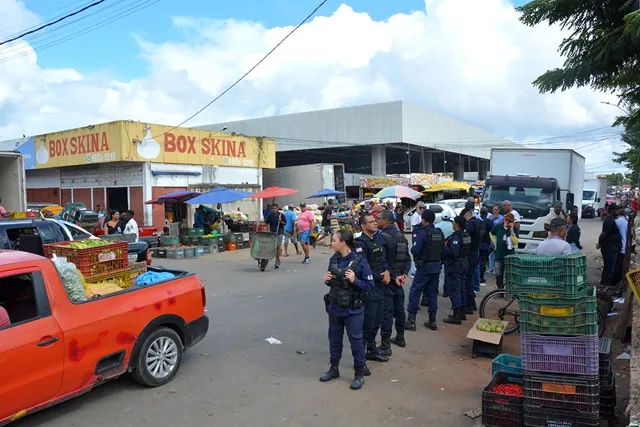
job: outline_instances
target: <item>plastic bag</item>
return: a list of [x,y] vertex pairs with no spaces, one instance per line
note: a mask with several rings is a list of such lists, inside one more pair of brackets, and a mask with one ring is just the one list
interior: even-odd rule
[[100,296],[122,291],[122,289],[116,283],[110,282],[105,282],[101,283],[93,283],[87,284],[85,292],[86,298],[90,299],[96,296]]
[[172,279],[176,276],[174,274],[167,272],[147,272],[140,275],[136,278],[136,286],[142,286],[149,285],[163,281]]
[[67,258],[63,257],[57,257],[54,253],[52,260],[60,276],[66,291],[72,302],[82,302],[86,301],[84,282],[84,278],[78,270],[75,264],[67,261]]

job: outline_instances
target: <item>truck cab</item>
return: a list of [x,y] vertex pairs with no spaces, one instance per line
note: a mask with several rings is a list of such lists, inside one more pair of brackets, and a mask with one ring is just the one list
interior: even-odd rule
[[518,252],[535,253],[539,243],[547,237],[547,233],[544,228],[544,219],[558,200],[564,203],[561,190],[556,179],[524,176],[491,176],[485,180],[485,189],[482,199],[482,205],[488,208],[490,212],[496,204],[502,209],[502,203],[506,200],[510,201],[513,209],[519,213],[521,218],[519,222],[520,227]]

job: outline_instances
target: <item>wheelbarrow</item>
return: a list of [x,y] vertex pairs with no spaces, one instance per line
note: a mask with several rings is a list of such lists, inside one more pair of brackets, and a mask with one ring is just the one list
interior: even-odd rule
[[271,259],[275,258],[277,249],[277,234],[273,232],[256,232],[253,236],[250,256],[257,261],[261,271],[265,271],[266,267]]

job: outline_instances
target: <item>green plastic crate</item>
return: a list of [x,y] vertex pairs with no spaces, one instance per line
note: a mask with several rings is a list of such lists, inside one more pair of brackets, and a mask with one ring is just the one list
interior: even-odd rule
[[492,376],[497,372],[503,372],[520,375],[522,374],[522,365],[520,357],[507,354],[501,354],[492,360]]
[[188,229],[187,234],[190,237],[199,237],[204,236],[204,229],[202,228],[190,228],[192,229]]
[[588,288],[587,279],[587,267],[586,256],[582,254],[554,257],[523,254],[521,255],[510,255],[505,258],[505,282],[508,294],[516,296],[527,294],[548,294],[560,297],[571,297],[579,295]]
[[179,244],[181,239],[177,236],[161,236],[159,239],[162,245],[165,246],[175,246]]
[[519,299],[520,315],[520,332],[554,335],[597,335],[597,305],[595,288],[589,287],[578,296],[572,297],[559,297],[527,295],[520,295]]

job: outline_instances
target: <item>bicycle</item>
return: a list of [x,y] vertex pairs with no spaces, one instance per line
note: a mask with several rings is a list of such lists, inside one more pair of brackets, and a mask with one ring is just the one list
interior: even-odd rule
[[[479,307],[479,314],[480,318],[486,318],[496,320],[507,321],[508,323],[503,332],[504,335],[509,335],[520,330],[519,317],[519,305],[518,298],[507,296],[505,289],[496,289],[484,295]],[[605,307],[608,302],[598,299],[597,319],[598,331],[598,337],[604,336],[606,327],[607,311]],[[487,304],[491,308],[491,304],[495,304],[499,307],[496,312],[498,319],[487,316],[488,311],[486,310]],[[508,319],[512,316],[512,320]]]

